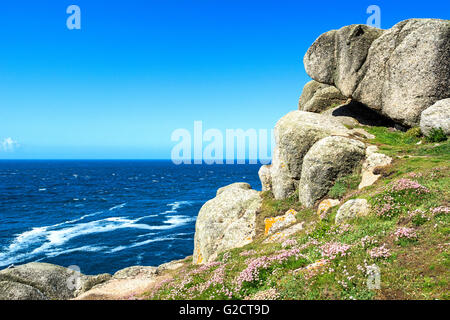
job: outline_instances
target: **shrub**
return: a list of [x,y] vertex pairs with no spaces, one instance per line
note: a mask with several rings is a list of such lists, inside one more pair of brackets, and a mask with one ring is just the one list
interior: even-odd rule
[[440,142],[445,141],[447,140],[447,136],[442,128],[432,128],[428,135],[426,136],[426,140],[429,142]]
[[421,136],[422,134],[420,128],[421,127],[414,127],[410,129],[404,134],[408,137],[413,137],[417,138]]

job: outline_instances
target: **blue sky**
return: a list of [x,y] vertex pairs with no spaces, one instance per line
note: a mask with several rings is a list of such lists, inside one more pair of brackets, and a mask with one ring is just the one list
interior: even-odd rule
[[[309,79],[303,68],[302,58],[308,48],[321,33],[353,23],[366,23],[368,6],[374,4],[381,8],[381,28],[389,28],[399,21],[410,18],[433,18],[450,19],[450,2],[433,0],[423,1],[267,1],[237,0],[135,1],[63,0],[15,1],[2,2],[0,9],[0,159],[23,158],[57,159],[102,158],[169,158],[172,147],[171,134],[177,127],[192,130],[194,121],[201,120],[205,129],[271,129],[279,118],[296,107],[303,86]],[[66,26],[66,7],[76,3],[81,9],[81,30],[68,30]]]

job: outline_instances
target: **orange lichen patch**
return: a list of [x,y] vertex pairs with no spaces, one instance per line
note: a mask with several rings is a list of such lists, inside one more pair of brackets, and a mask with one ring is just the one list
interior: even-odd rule
[[325,259],[321,259],[305,267],[306,270],[314,270],[324,266],[329,263],[329,261]]
[[199,253],[196,261],[196,264],[201,264],[203,261],[203,257],[201,253]]
[[331,208],[339,204],[339,200],[329,199],[324,199],[319,205],[317,211],[317,213],[319,216],[323,214],[328,212]]
[[295,210],[291,209],[287,211],[285,215],[281,216],[267,218],[264,220],[265,226],[265,235],[268,235],[270,231],[274,224],[278,222],[282,222],[286,220],[290,214],[291,215],[294,217],[295,220],[295,216],[297,213]]

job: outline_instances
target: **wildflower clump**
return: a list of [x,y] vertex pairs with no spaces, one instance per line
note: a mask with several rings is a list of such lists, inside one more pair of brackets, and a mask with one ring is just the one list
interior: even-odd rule
[[404,178],[397,180],[392,186],[392,190],[397,192],[406,190],[415,192],[416,194],[420,194],[429,193],[430,191],[429,189],[423,186],[417,182],[406,178]]
[[390,250],[384,246],[386,245],[384,243],[382,246],[378,247],[376,247],[368,251],[369,256],[374,259],[386,259],[390,257],[391,255]]
[[344,244],[335,242],[331,242],[325,244],[320,247],[322,257],[328,258],[328,259],[332,260],[339,256],[345,256],[349,254],[348,250],[351,248],[351,245]]
[[431,209],[431,213],[435,216],[440,216],[438,215],[446,214],[450,213],[450,207],[442,206],[441,206]]
[[394,234],[395,240],[398,244],[403,245],[407,243],[412,241],[416,241],[418,238],[417,234],[415,230],[416,229],[405,227],[401,227],[396,230]]

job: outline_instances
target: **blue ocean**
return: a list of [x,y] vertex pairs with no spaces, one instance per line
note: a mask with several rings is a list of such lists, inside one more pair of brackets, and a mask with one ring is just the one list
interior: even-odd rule
[[45,262],[66,266],[77,265],[84,274],[113,273],[120,269],[134,265],[154,266],[176,259],[180,259],[192,254],[196,217],[201,206],[208,200],[214,197],[218,188],[234,182],[246,182],[259,191],[261,187],[257,173],[260,165],[175,165],[170,161],[36,161],[0,161],[0,268],[34,261]]

